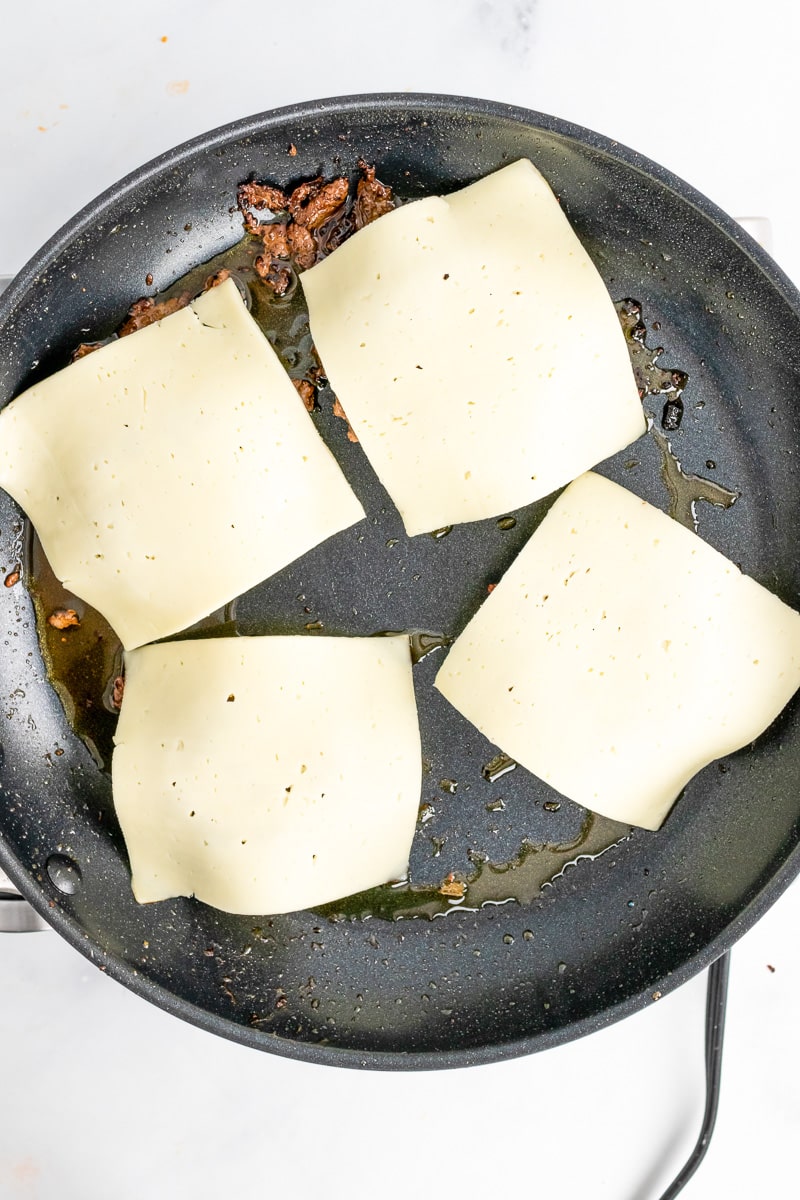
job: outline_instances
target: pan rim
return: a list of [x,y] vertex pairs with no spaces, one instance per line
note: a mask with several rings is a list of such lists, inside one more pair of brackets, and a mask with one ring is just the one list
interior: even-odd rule
[[385,111],[403,107],[424,114],[432,109],[462,115],[501,117],[571,139],[622,162],[639,173],[657,181],[720,228],[732,240],[760,267],[793,310],[800,311],[800,290],[756,240],[726,212],[681,177],[623,143],[578,124],[534,109],[473,97],[463,97],[446,93],[405,93],[390,92],[342,95],[282,106],[230,122],[196,136],[152,158],[110,185],[66,221],[26,262],[0,297],[0,321],[36,276],[40,276],[63,246],[95,222],[101,212],[146,181],[172,170],[199,150],[208,150],[277,125],[293,117],[300,119],[322,114],[356,112],[361,114],[366,106]]
[[164,1011],[208,1032],[250,1048],[292,1059],[341,1068],[386,1071],[427,1071],[474,1067],[523,1057],[580,1039],[651,1006],[712,965],[756,923],[788,887],[800,871],[800,846],[796,847],[769,881],[721,933],[678,967],[654,980],[647,989],[586,1017],[527,1037],[449,1050],[404,1051],[390,1050],[362,1050],[294,1040],[254,1029],[209,1012],[147,978],[87,938],[75,919],[60,907],[49,908],[45,893],[34,889],[26,873],[0,839],[0,865],[35,910],[62,937],[106,975]]
[[[247,1046],[292,1058],[326,1065],[385,1070],[433,1070],[486,1064],[526,1055],[572,1041],[649,1006],[656,992],[664,996],[710,965],[762,917],[800,871],[800,844],[793,849],[748,903],[716,938],[646,989],[579,1020],[523,1038],[441,1051],[358,1050],[297,1041],[259,1031],[204,1010],[147,978],[88,939],[76,920],[58,906],[50,909],[47,895],[19,864],[0,833],[0,864],[31,905],[64,939],[117,981],[163,1010],[205,1030]],[[0,325],[69,243],[91,227],[111,207],[148,180],[162,177],[196,155],[294,120],[308,124],[316,116],[358,114],[404,110],[421,117],[431,112],[504,119],[580,143],[622,163],[673,193],[708,220],[753,261],[793,313],[800,314],[800,292],[762,247],[729,215],[678,176],[628,146],[579,125],[535,110],[491,100],[434,93],[363,93],[291,104],[231,122],[199,135],[151,159],[109,187],[74,214],[24,265],[0,300]]]

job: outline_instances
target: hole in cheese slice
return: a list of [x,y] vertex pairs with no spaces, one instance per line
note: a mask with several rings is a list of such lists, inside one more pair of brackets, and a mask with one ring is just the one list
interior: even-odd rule
[[0,413],[0,483],[20,504],[34,524],[55,574],[67,587],[103,613],[128,649],[187,627],[364,516],[363,509],[315,429],[282,364],[248,312],[233,281],[229,279],[182,310],[86,356],[23,393]]
[[606,287],[543,177],[528,160],[520,160],[447,197],[432,197],[406,204],[364,228],[301,277],[315,343],[332,386],[371,463],[400,512],[409,535],[508,512],[548,494],[645,433],[645,422],[624,338]]
[[569,798],[612,819],[658,829],[682,788],[706,764],[751,742],[771,723],[800,685],[800,616],[697,536],[628,491],[594,473],[586,473],[564,491],[507,573],[454,643],[434,685],[469,720],[504,751]]
[[146,646],[126,654],[126,682],[112,763],[113,797],[131,861],[134,894],[140,903],[189,894],[223,910],[247,914],[273,914],[309,908],[405,876],[415,827],[421,789],[421,754],[408,637],[328,638],[313,635],[206,639]]

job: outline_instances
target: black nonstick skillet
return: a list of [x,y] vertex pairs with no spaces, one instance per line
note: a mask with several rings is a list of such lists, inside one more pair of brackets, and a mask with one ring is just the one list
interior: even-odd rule
[[[754,745],[700,772],[658,833],[604,827],[522,770],[481,772],[496,752],[430,689],[443,647],[415,666],[427,764],[423,800],[429,806],[412,850],[411,882],[433,888],[446,876],[477,879],[472,895],[434,915],[414,916],[413,897],[272,918],[233,917],[187,899],[139,907],[132,897],[124,845],[114,818],[108,764],[76,734],[45,668],[29,584],[29,533],[17,506],[0,494],[0,562],[9,586],[0,588],[0,786],[0,864],[32,905],[72,944],[127,987],[185,1020],[255,1048],[334,1065],[399,1069],[464,1066],[524,1054],[581,1036],[654,1002],[721,956],[765,911],[800,869],[800,717],[795,701]],[[680,428],[669,435],[685,470],[712,477],[738,496],[730,510],[699,503],[699,533],[791,605],[800,597],[797,470],[800,459],[800,295],[766,254],[728,217],[670,173],[607,139],[548,116],[469,98],[394,95],[329,100],[264,114],[207,134],[146,165],[83,210],[29,262],[0,301],[0,404],[65,363],[77,343],[110,335],[137,296],[166,287],[242,238],[236,186],[253,175],[288,186],[310,176],[352,174],[363,157],[404,199],[454,189],[522,155],[543,171],[616,299],[636,298],[664,364],[689,373]],[[367,508],[368,518],[239,600],[223,632],[301,631],[320,619],[327,633],[360,634],[413,628],[445,639],[456,634],[547,511],[547,501],[519,512],[511,529],[492,521],[457,527],[447,536],[404,539],[398,515],[323,394],[318,424]],[[666,509],[660,446],[649,435],[600,469]],[[665,397],[648,397],[657,428]]]

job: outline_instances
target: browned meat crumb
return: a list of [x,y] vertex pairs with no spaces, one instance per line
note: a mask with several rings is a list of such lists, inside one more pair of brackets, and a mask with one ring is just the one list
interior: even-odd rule
[[297,156],[297,148],[294,143],[290,143],[288,150],[289,155],[293,157]]
[[154,279],[152,273],[148,273],[145,278],[145,282],[147,286],[152,286]]
[[358,439],[349,422],[345,412],[341,405],[340,401],[335,396],[332,411],[334,416],[341,419],[347,423],[347,437],[351,442],[358,443]]
[[296,223],[311,229],[317,229],[330,219],[345,202],[349,191],[349,180],[345,177],[340,177],[324,184],[320,178],[300,184],[292,193],[289,199],[289,212]]
[[262,228],[262,224],[250,211],[243,211],[243,225],[248,232],[258,234]]
[[360,229],[394,209],[395,204],[391,188],[375,178],[375,167],[367,165],[363,160],[359,160],[359,167],[362,172],[362,178],[358,181],[354,208],[355,224],[356,229]]
[[74,362],[100,348],[104,343],[99,341],[97,342],[79,344],[72,354],[71,361]]
[[281,189],[273,185],[249,182],[239,186],[237,193],[237,202],[240,209],[251,208],[259,210],[267,209],[273,212],[278,212],[286,210],[288,204],[287,197]]
[[19,582],[21,575],[19,567],[15,567],[4,579],[4,585],[8,588],[12,587]]
[[316,390],[312,383],[304,379],[294,379],[292,381],[305,407],[308,412],[313,412],[317,406],[316,403]]
[[291,273],[283,267],[279,270],[268,275],[266,281],[272,289],[276,296],[284,296],[288,290],[291,283]]
[[204,285],[203,290],[205,292],[210,290],[224,282],[229,278],[231,273],[228,268],[222,268],[207,278]]
[[119,676],[114,679],[112,690],[111,700],[112,706],[118,709],[121,707],[124,693],[124,676]]
[[276,296],[283,296],[289,288],[291,281],[291,273],[284,267],[280,267],[269,259],[259,256],[254,263],[255,270],[259,276],[271,289]]
[[[351,205],[349,181],[344,175],[325,182],[321,176],[300,183],[288,196],[276,185],[250,183],[241,185],[237,194],[246,230],[263,240],[264,252],[255,262],[256,272],[278,296],[285,295],[293,279],[280,264],[289,258],[296,271],[307,270],[346,240],[353,232],[393,209],[395,204],[391,188],[376,179],[375,169],[359,159],[362,176],[357,185],[355,199]],[[251,210],[264,207],[274,212],[289,211],[289,220],[261,222]],[[357,440],[351,430],[351,440]]]
[[286,239],[290,255],[299,269],[304,270],[314,265],[317,250],[315,242],[308,228],[291,221],[286,230]]
[[438,889],[440,894],[444,896],[458,898],[463,897],[465,890],[465,885],[463,881],[455,879],[452,871],[442,883]]
[[121,338],[146,327],[183,308],[189,303],[191,297],[187,292],[164,301],[158,302],[148,297],[142,298],[136,301],[129,310],[127,318],[119,328],[118,334]]
[[288,201],[288,210],[292,219],[295,219],[303,206],[324,187],[324,181],[322,175],[313,179],[302,182],[291,192]]
[[290,251],[287,242],[287,226],[282,223],[269,223],[259,227],[257,231],[263,242],[266,254],[270,259],[285,259],[290,257]]
[[68,608],[62,608],[54,610],[47,619],[49,625],[58,630],[64,630],[72,627],[76,627],[80,626],[80,619],[74,609]]
[[495,589],[498,585],[495,583],[489,583],[487,586],[487,594],[491,594]]

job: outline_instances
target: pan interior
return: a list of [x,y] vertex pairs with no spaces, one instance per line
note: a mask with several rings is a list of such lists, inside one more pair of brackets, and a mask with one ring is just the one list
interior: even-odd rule
[[[798,730],[796,702],[754,746],[700,772],[658,834],[595,820],[520,768],[489,781],[481,770],[497,752],[430,688],[443,650],[434,648],[414,667],[426,763],[423,816],[412,851],[411,882],[433,890],[417,897],[401,890],[314,912],[261,920],[229,916],[187,899],[140,907],[133,901],[106,768],[110,721],[80,717],[96,743],[95,754],[73,730],[45,669],[32,599],[21,586],[2,589],[7,643],[0,667],[6,711],[2,772],[4,845],[11,872],[65,935],[135,989],[181,1015],[253,1045],[315,1059],[387,1066],[469,1062],[546,1046],[625,1012],[702,966],[715,939],[745,925],[777,874],[796,871]],[[700,534],[790,604],[798,594],[796,369],[799,321],[762,262],[678,186],[594,137],[488,106],[404,98],[278,113],[208,138],[112,192],[45,251],[2,307],[2,397],[64,364],[77,342],[109,335],[152,274],[161,292],[240,241],[240,217],[231,211],[237,183],[253,174],[286,186],[312,175],[354,174],[361,156],[404,198],[451,190],[523,154],[547,176],[615,298],[640,300],[652,344],[666,347],[659,364],[688,371],[683,422],[670,439],[685,470],[711,478],[738,494],[730,510],[700,504]],[[406,539],[397,513],[324,393],[315,421],[367,509],[367,521],[332,539],[197,628],[193,635],[280,632],[368,634],[409,628],[431,636],[423,650],[458,633],[547,511],[549,500],[494,520],[456,527],[444,536]],[[660,446],[648,436],[601,467],[605,474],[666,509]],[[308,332],[297,297],[262,314],[265,327],[292,370],[308,351]],[[4,496],[0,524],[7,573],[26,560],[24,521]],[[442,899],[434,889],[448,873],[478,878],[468,908]],[[113,646],[94,638],[98,678],[113,663]],[[646,401],[658,423],[664,398]]]

